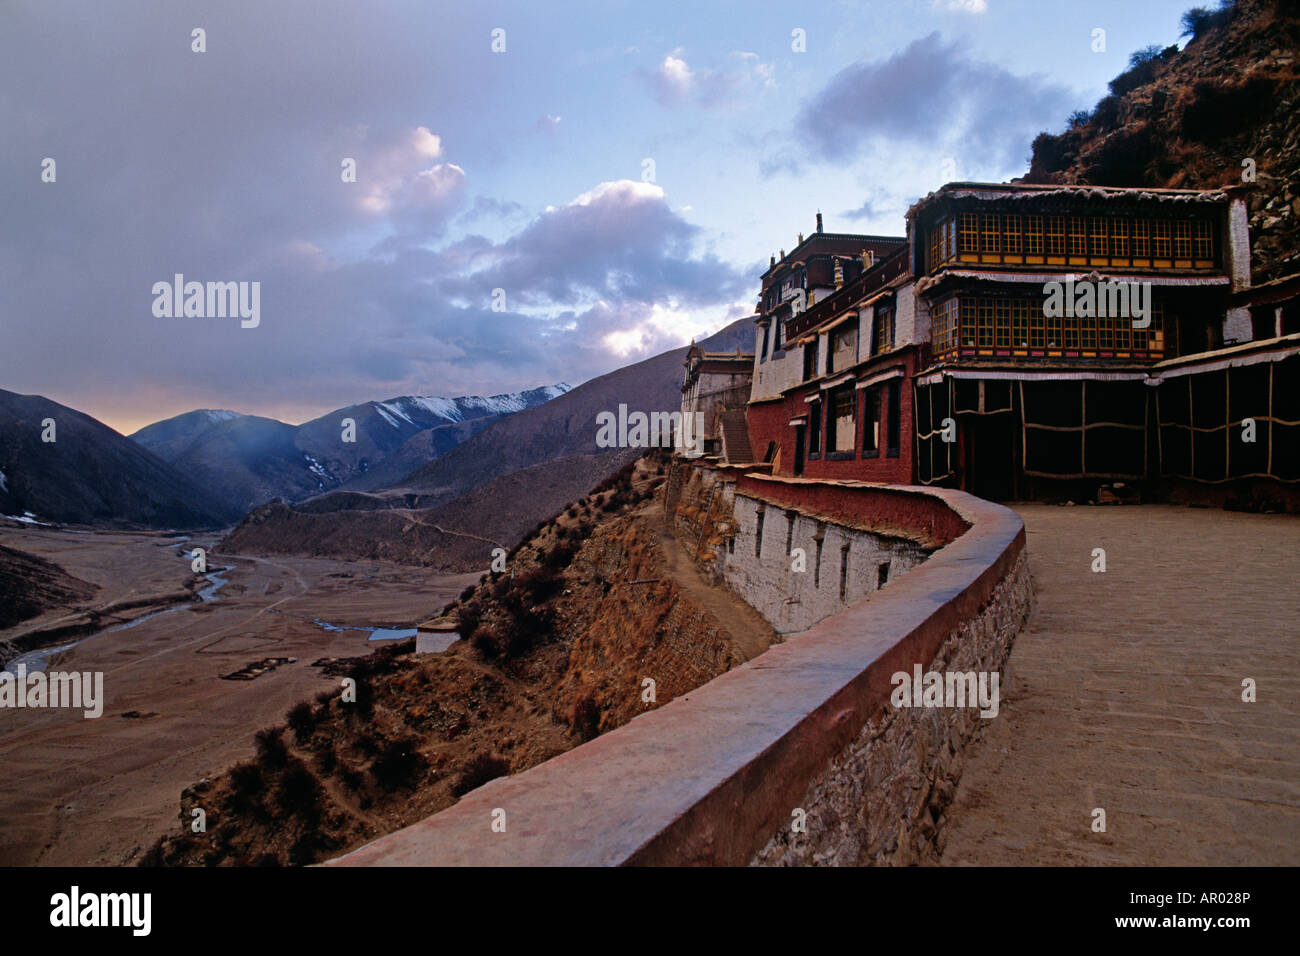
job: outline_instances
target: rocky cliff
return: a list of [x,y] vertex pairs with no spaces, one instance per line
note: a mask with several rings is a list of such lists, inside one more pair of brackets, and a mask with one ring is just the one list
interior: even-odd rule
[[1208,188],[1254,181],[1249,200],[1255,283],[1300,270],[1300,127],[1297,123],[1300,90],[1296,51],[1300,48],[1300,7],[1288,0],[1237,0],[1213,12],[1192,10],[1188,28],[1196,31],[1184,49],[1151,47],[1133,54],[1129,69],[1110,82],[1111,91],[1092,111],[1073,114],[1063,134],[1042,133],[1033,143],[1032,165],[1025,182],[1180,188]]

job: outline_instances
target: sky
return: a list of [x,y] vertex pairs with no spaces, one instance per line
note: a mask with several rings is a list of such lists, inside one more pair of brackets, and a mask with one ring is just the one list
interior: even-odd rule
[[[907,206],[948,180],[1002,181],[1024,173],[1034,135],[1063,129],[1069,112],[1092,107],[1135,49],[1178,42],[1179,16],[1193,0],[904,0],[800,4],[748,2],[449,2],[377,0],[114,0],[0,0],[0,389],[45,395],[125,432],[194,408],[226,408],[297,423],[347,404],[402,395],[496,394],[564,381],[573,385],[690,341],[752,312],[769,255],[792,248],[823,212],[826,231],[902,235]],[[255,328],[235,317],[159,315],[154,285],[184,282],[258,282],[260,308]]]

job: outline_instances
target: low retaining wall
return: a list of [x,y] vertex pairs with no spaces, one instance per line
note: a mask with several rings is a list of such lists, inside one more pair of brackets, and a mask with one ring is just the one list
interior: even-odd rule
[[[909,862],[929,854],[941,842],[942,812],[960,769],[960,748],[979,728],[973,710],[891,708],[892,673],[924,669],[998,670],[1029,609],[1030,590],[1023,560],[1024,532],[1020,519],[1007,509],[956,491],[843,484],[836,489],[765,478],[765,496],[811,510],[843,508],[913,533],[954,534],[947,545],[883,590],[693,691],[633,719],[629,724],[523,773],[489,782],[444,811],[332,861],[329,865],[583,865]],[[791,831],[800,810],[806,815],[807,832]]]

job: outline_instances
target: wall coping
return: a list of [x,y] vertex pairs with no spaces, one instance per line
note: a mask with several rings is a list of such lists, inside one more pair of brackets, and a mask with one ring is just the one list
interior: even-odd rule
[[[785,823],[809,784],[889,700],[892,673],[928,663],[953,630],[976,614],[1015,565],[1026,543],[1023,522],[1013,511],[959,491],[905,486],[868,486],[863,494],[915,495],[939,502],[970,526],[966,532],[878,592],[744,664],[606,734],[524,772],[489,782],[451,807],[330,861],[325,865],[745,865]],[[493,808],[506,810],[506,833],[491,832]]]

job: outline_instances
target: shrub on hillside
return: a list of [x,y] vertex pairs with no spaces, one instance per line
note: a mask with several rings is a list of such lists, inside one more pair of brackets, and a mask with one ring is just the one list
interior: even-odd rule
[[509,764],[503,759],[494,754],[478,753],[468,762],[452,786],[452,794],[458,798],[495,778],[507,775],[510,770]]
[[283,728],[277,727],[270,727],[257,732],[255,736],[255,743],[257,756],[262,765],[274,769],[279,769],[285,766],[288,759],[288,751],[283,739]]
[[569,722],[574,731],[584,743],[598,736],[601,714],[598,706],[593,696],[589,693],[584,693],[575,701]]
[[286,716],[288,726],[294,733],[297,744],[303,744],[310,738],[316,726],[316,716],[310,703],[306,701],[302,701],[290,709]]
[[424,759],[417,749],[419,742],[418,738],[407,735],[387,741],[381,748],[370,769],[378,785],[388,791],[414,786],[425,766]]

